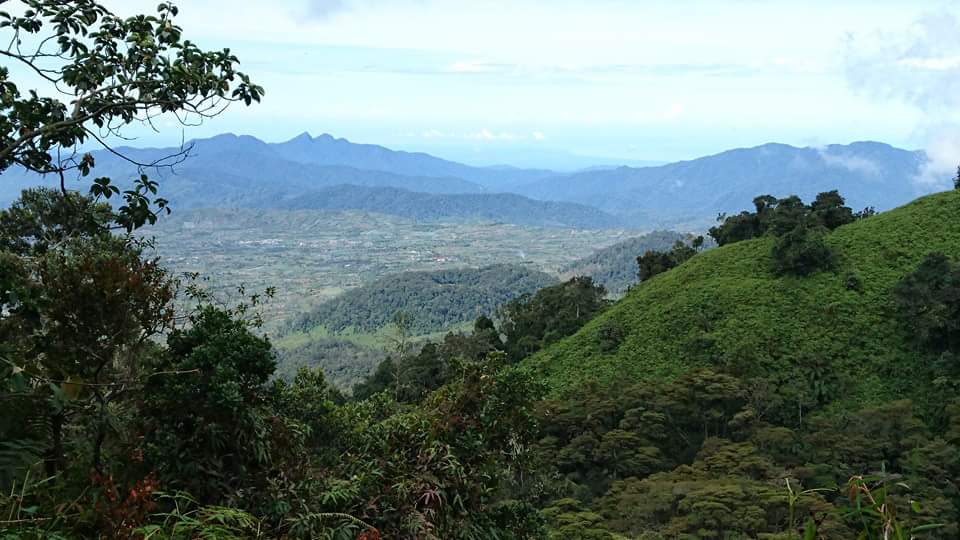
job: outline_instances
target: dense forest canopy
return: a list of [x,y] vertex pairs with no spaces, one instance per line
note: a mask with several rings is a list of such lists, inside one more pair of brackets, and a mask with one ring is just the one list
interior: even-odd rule
[[[953,538],[960,534],[960,329],[960,190],[931,196],[885,214],[852,211],[838,192],[824,192],[809,206],[796,197],[755,199],[755,211],[724,217],[710,233],[720,247],[703,253],[703,238],[673,244],[669,251],[634,253],[642,279],[619,303],[608,301],[606,288],[584,275],[554,285],[521,268],[400,276],[393,285],[416,310],[393,312],[390,357],[343,396],[316,367],[279,372],[275,347],[261,331],[263,303],[273,292],[244,292],[241,302],[227,305],[147,255],[147,242],[130,233],[168,207],[145,174],[116,207],[106,204],[118,191],[109,178],[95,178],[87,195],[62,188],[28,190],[0,218],[0,538],[115,538],[119,539],[276,538],[475,540],[716,538],[720,539]],[[3,69],[1,170],[19,166],[39,172],[93,174],[97,164],[84,155],[61,158],[103,128],[116,137],[120,127],[164,111],[214,116],[222,103],[257,101],[263,91],[234,69],[237,60],[227,51],[207,53],[181,37],[172,4],[161,4],[156,15],[119,18],[94,1],[25,1],[4,3],[0,29],[13,37],[5,56],[13,62],[54,62],[58,69],[40,68],[41,78],[72,91],[69,103],[22,92]],[[471,319],[472,329],[412,347],[413,329]],[[443,292],[464,279],[479,291],[466,307]],[[20,50],[26,35],[42,38],[38,54]],[[345,328],[370,319],[342,308]],[[536,289],[510,298],[503,285]]]
[[385,278],[347,292],[301,316],[290,325],[293,330],[305,331],[321,326],[334,333],[349,331],[372,333],[389,326],[397,312],[409,314],[410,330],[416,335],[429,334],[476,319],[479,315],[492,315],[499,306],[518,296],[533,293],[555,280],[548,275],[525,266],[511,265],[494,265],[486,268],[403,273]]

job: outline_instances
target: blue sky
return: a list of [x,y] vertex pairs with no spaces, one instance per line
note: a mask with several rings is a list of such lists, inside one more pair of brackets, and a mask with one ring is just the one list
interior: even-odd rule
[[[816,145],[870,139],[949,155],[960,148],[960,136],[954,128],[960,95],[960,10],[952,3],[926,1],[628,0],[273,0],[269,3],[232,0],[182,0],[180,22],[189,37],[207,47],[230,46],[267,93],[264,103],[251,109],[236,108],[205,126],[187,131],[188,138],[228,131],[251,134],[270,141],[284,140],[304,131],[334,135],[478,163],[509,162],[522,165],[569,165],[608,160],[674,160],[773,141],[799,145]],[[157,0],[107,0],[118,15],[151,9]],[[168,132],[144,137],[143,144],[176,142],[182,133],[172,125]]]

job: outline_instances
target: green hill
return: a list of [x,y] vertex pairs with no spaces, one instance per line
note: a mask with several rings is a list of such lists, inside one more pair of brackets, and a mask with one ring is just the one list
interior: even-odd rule
[[[603,384],[672,379],[694,367],[713,366],[743,378],[764,377],[784,385],[792,384],[828,407],[877,403],[906,396],[922,406],[938,399],[928,366],[930,362],[918,351],[894,317],[891,290],[902,277],[915,269],[927,252],[940,251],[954,257],[960,256],[960,191],[927,196],[903,207],[839,228],[826,238],[839,256],[838,269],[805,277],[777,277],[771,270],[771,238],[740,242],[700,254],[678,268],[658,276],[631,291],[624,299],[573,336],[525,360],[524,367],[542,372],[555,394],[562,394],[591,380]],[[623,335],[613,347],[601,336]]]
[[613,296],[620,296],[631,286],[638,282],[638,275],[637,257],[650,250],[669,251],[678,240],[685,240],[688,236],[672,231],[655,231],[645,235],[628,239],[605,248],[600,249],[589,255],[564,267],[561,272],[561,277],[567,279],[578,276],[589,276],[597,283],[602,284]]
[[481,314],[491,315],[498,306],[524,294],[532,293],[555,282],[555,278],[526,266],[501,264],[478,269],[471,268],[420,272],[407,272],[389,276],[345,293],[318,306],[292,323],[291,328],[296,331],[309,331],[320,326],[334,334],[352,333],[375,334],[391,324],[396,313],[403,312],[408,315],[410,328],[414,335],[423,335],[448,330],[455,326],[472,321]]

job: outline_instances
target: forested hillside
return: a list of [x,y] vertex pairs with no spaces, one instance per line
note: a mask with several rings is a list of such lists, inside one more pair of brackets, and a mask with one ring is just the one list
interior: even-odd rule
[[319,326],[333,333],[349,331],[359,333],[376,333],[392,323],[397,312],[407,315],[408,331],[415,335],[427,334],[447,329],[462,323],[472,321],[481,315],[492,315],[497,307],[519,296],[531,293],[556,281],[550,275],[521,266],[513,265],[495,265],[486,268],[403,273],[378,280],[370,284],[347,292],[321,305],[310,313],[305,314],[292,323],[291,329],[306,331]]
[[[829,195],[804,208],[797,199],[757,198],[758,213],[735,216],[712,232],[727,245],[704,253],[633,288],[626,297],[573,335],[523,361],[520,369],[546,381],[553,396],[541,405],[540,451],[548,489],[557,490],[545,513],[557,529],[556,538],[613,538],[616,533],[632,538],[853,538],[881,538],[883,527],[902,527],[904,537],[947,538],[957,534],[960,511],[957,480],[960,476],[960,370],[956,318],[960,312],[960,191],[929,196],[886,214],[856,216]],[[854,219],[822,238],[820,231]],[[850,516],[875,516],[858,524]]]
[[669,231],[656,231],[645,235],[629,239],[599,250],[588,256],[564,267],[561,272],[563,277],[590,276],[597,283],[605,287],[608,292],[616,296],[623,294],[631,286],[638,282],[637,258],[650,250],[667,251],[678,241],[686,239],[685,235]]
[[[557,229],[412,223],[378,214],[204,210],[169,221],[170,256],[148,232],[171,208],[162,185],[178,183],[146,153],[111,145],[130,138],[129,131],[212,120],[232,105],[256,105],[265,94],[229,49],[205,50],[183,36],[176,6],[161,2],[152,13],[119,16],[95,0],[11,0],[0,13],[0,34],[10,43],[3,55],[19,69],[0,66],[0,182],[25,170],[59,180],[57,187],[24,190],[0,214],[0,540],[267,540],[826,540],[935,540],[960,538],[960,171],[950,191],[921,198],[889,212],[850,207],[837,185],[860,207],[868,196],[894,202],[921,188],[910,180],[925,156],[871,143],[811,150],[768,145],[650,171],[619,169],[560,183],[575,196],[606,189],[617,212],[644,219],[707,211],[710,239],[655,233],[598,254],[586,265],[619,284],[631,257],[640,280],[617,302],[589,275],[557,282],[546,272],[623,238],[624,231],[578,230],[592,219],[613,219],[591,208],[493,194],[422,194],[380,185],[285,194],[244,173],[279,155],[337,168],[358,163],[426,175],[456,172],[489,186],[539,178],[545,171],[467,168],[430,157],[308,135],[276,147],[251,138],[226,137],[225,175],[209,185],[209,192],[308,204],[387,204],[381,193],[432,220],[458,215],[497,220],[476,207],[480,200],[504,205],[512,219],[549,220]],[[279,341],[272,340],[268,267],[297,282],[284,307],[350,290],[307,314]],[[506,67],[460,63],[441,77],[469,74],[471,86]],[[330,21],[355,17],[336,1],[317,12]],[[483,130],[481,139],[521,140],[516,135]],[[109,165],[114,158],[134,167],[132,176]],[[295,175],[298,168],[277,162],[276,173]],[[389,276],[386,268],[427,268]],[[549,137],[538,130],[528,136],[539,145]]]

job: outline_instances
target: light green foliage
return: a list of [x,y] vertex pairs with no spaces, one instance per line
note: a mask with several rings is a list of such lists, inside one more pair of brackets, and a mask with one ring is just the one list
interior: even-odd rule
[[556,501],[541,512],[547,521],[550,532],[547,538],[551,540],[615,540],[614,535],[602,527],[603,519],[599,514],[586,510],[580,502],[574,499],[567,498]]
[[[939,377],[928,355],[917,351],[896,319],[891,317],[893,287],[931,252],[960,253],[960,224],[952,217],[960,213],[960,194],[952,192],[922,198],[908,206],[839,228],[827,236],[826,243],[840,255],[836,273],[820,273],[804,278],[773,275],[769,253],[773,238],[741,242],[701,254],[684,265],[634,289],[627,297],[570,337],[523,362],[524,367],[544,375],[556,394],[579,385],[585,380],[609,382],[670,380],[694,366],[711,365],[744,377],[765,379],[765,398],[792,402],[794,424],[802,421],[803,410],[828,405],[834,409],[881,402],[897,397],[909,397],[924,410],[937,411],[945,402],[938,391],[949,388],[933,383]],[[600,349],[601,329],[614,322],[629,333],[613,354]],[[860,278],[860,290],[849,290],[841,277],[854,271]]]

